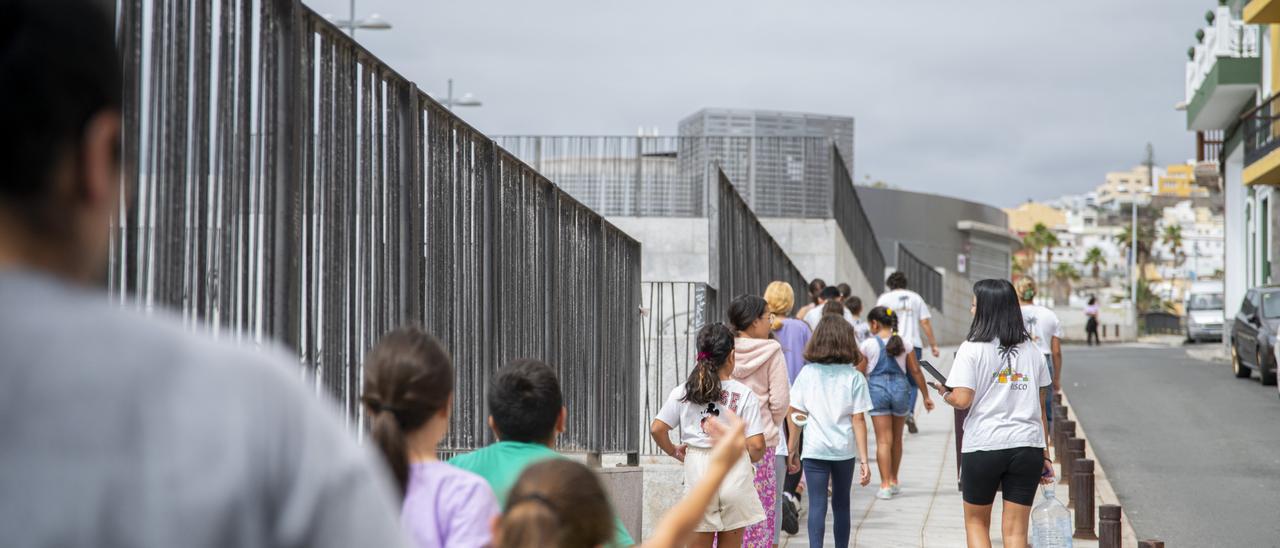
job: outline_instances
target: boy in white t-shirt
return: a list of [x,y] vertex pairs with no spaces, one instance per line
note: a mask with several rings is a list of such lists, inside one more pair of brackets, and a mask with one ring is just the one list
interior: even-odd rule
[[[695,529],[695,545],[711,545],[714,536],[720,546],[735,547],[741,545],[744,529],[765,519],[765,513],[754,485],[754,469],[751,463],[760,459],[765,451],[764,432],[765,428],[758,398],[748,386],[732,379],[734,364],[734,336],[726,325],[712,324],[703,327],[698,334],[696,364],[686,383],[673,389],[651,424],[651,435],[657,445],[667,454],[683,463],[686,490],[697,484],[711,464],[711,452],[714,442],[704,427],[705,421],[717,421],[723,415],[734,413],[744,421],[748,452],[728,472],[719,490]],[[672,429],[678,430],[680,445],[674,445],[669,437]]]

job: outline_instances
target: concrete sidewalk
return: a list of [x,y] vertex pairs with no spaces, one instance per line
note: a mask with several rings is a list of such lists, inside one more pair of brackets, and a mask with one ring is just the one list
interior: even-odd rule
[[[936,408],[932,413],[925,413],[921,403],[916,418],[920,430],[918,434],[905,434],[903,461],[900,472],[902,493],[890,500],[879,500],[874,497],[880,483],[875,460],[874,433],[869,441],[872,481],[867,487],[854,486],[851,504],[851,546],[882,547],[966,547],[962,499],[958,489],[955,457],[954,410],[935,397]],[[1088,457],[1095,460],[1098,504],[1118,504],[1115,494],[1107,480],[1105,473],[1090,449]],[[806,529],[807,507],[807,496],[802,503],[799,535],[783,535],[781,546],[800,547],[809,545]],[[992,516],[993,545],[1000,546],[1000,516],[1001,500],[997,497]],[[953,349],[945,349],[942,358],[929,360],[945,372],[949,371]],[[1125,534],[1122,545],[1133,546],[1136,541],[1126,515],[1123,526]],[[829,510],[824,546],[832,546],[832,518]],[[1055,496],[1065,504],[1068,496],[1067,485],[1057,484]],[[1075,540],[1073,546],[1089,548],[1097,546],[1097,542]]]

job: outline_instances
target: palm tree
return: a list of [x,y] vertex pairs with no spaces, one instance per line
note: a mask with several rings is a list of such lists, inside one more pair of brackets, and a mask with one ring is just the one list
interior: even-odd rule
[[[1137,233],[1137,247],[1135,259],[1139,267],[1139,272],[1143,271],[1141,267],[1149,260],[1151,247],[1155,240],[1154,229],[1150,226],[1139,226]],[[1120,233],[1115,236],[1115,241],[1119,247],[1128,254],[1131,243],[1131,228],[1128,224],[1121,227]]]
[[1102,250],[1098,247],[1094,246],[1087,251],[1085,257],[1082,262],[1091,268],[1092,274],[1092,278],[1096,281],[1100,278],[1100,268],[1107,266],[1107,260]]
[[1053,269],[1052,274],[1055,284],[1058,289],[1056,297],[1059,297],[1063,303],[1068,302],[1071,290],[1071,283],[1080,279],[1080,274],[1072,264],[1068,263],[1060,263]]
[[1185,254],[1182,247],[1183,241],[1180,225],[1168,225],[1161,236],[1161,240],[1165,245],[1169,246],[1173,254],[1174,262],[1175,267],[1181,266],[1185,260]]
[[1052,265],[1052,252],[1053,248],[1061,244],[1055,234],[1043,223],[1036,223],[1031,231],[1024,238],[1024,245],[1033,250],[1033,256],[1040,251],[1043,250],[1045,254],[1045,263],[1044,273],[1046,282],[1048,281],[1050,274],[1049,270]]

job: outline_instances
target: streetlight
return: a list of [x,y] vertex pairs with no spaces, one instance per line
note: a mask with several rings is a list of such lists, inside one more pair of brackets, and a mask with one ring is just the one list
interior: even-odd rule
[[356,29],[379,30],[388,30],[393,27],[389,22],[382,18],[380,14],[374,13],[365,18],[357,19],[356,14],[355,0],[350,0],[349,19],[341,20],[334,19],[331,14],[325,14],[324,17],[332,22],[337,26],[342,28],[346,28],[350,36],[354,38]]
[[447,94],[446,99],[441,103],[451,111],[455,106],[464,107],[477,107],[482,106],[482,102],[471,93],[465,93],[460,97],[455,100],[453,90],[453,79],[449,78],[447,86]]

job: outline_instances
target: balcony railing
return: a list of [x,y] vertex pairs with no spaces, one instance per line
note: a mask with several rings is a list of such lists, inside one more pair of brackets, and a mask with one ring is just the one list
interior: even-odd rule
[[1265,100],[1260,104],[1245,113],[1242,117],[1244,131],[1245,165],[1252,164],[1280,146],[1280,124],[1276,123],[1280,115],[1276,113],[1280,108],[1280,94],[1276,94]]
[[1256,58],[1260,56],[1260,32],[1258,26],[1247,24],[1233,17],[1229,8],[1221,5],[1217,10],[1213,24],[1203,29],[1204,37],[1200,44],[1196,45],[1191,59],[1187,63],[1186,76],[1185,100],[1190,103],[1219,58]]

